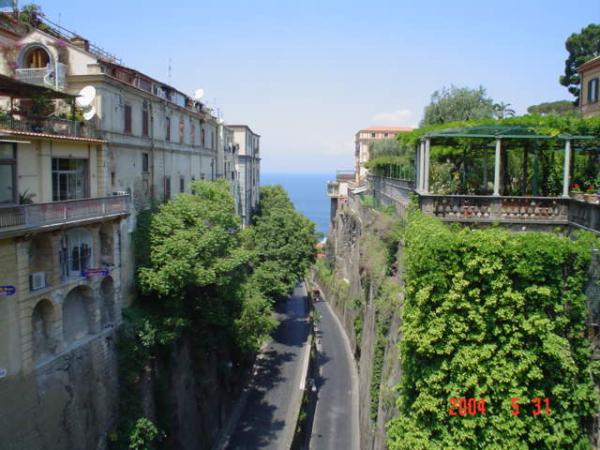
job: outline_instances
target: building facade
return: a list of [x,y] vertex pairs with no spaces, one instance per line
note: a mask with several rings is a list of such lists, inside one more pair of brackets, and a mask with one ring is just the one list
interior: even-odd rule
[[590,117],[600,115],[600,104],[599,100],[600,80],[600,57],[597,57],[590,60],[578,67],[578,71],[580,78],[581,91],[580,92],[580,111],[584,117]]
[[248,125],[227,125],[233,132],[233,139],[235,144],[237,155],[237,171],[239,175],[240,203],[240,207],[242,222],[245,226],[251,223],[252,215],[256,208],[259,200],[260,176],[260,136],[252,131]]
[[[0,448],[85,448],[97,442],[91,437],[110,428],[112,417],[104,406],[107,402],[114,404],[118,388],[116,359],[113,352],[116,328],[121,322],[123,267],[123,248],[128,240],[129,195],[108,195],[103,169],[105,162],[104,140],[89,136],[89,130],[66,119],[40,117],[30,98],[44,96],[56,102],[73,99],[46,88],[29,85],[7,77],[0,77],[0,95],[9,97],[14,110],[6,112],[0,123],[0,403],[14,407],[0,409]],[[71,441],[64,433],[65,422],[85,423],[84,414],[98,414],[97,420]],[[85,367],[102,367],[103,376],[77,381],[73,370]],[[82,402],[88,406],[88,413],[80,408]],[[107,394],[101,400],[94,392]]]
[[367,171],[365,164],[370,160],[370,146],[374,141],[383,140],[394,139],[399,133],[412,131],[414,129],[410,127],[389,127],[375,126],[359,130],[355,136],[355,163],[356,183],[361,184],[366,179]]

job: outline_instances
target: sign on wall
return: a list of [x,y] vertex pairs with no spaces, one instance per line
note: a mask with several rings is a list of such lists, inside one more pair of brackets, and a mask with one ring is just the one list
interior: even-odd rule
[[16,289],[15,286],[7,285],[3,286],[0,286],[0,296],[10,296],[15,294],[16,293]]
[[81,272],[82,277],[101,276],[106,276],[110,273],[110,269],[106,268],[90,268]]

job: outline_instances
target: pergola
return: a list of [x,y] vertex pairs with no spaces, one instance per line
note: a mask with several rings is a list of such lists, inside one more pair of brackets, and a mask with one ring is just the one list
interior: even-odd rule
[[66,99],[72,101],[77,96],[57,91],[53,89],[42,86],[35,85],[27,83],[8,77],[4,75],[0,75],[0,96],[13,98],[26,99],[30,99],[40,97],[45,97],[55,99]]
[[599,139],[595,136],[590,136],[563,134],[557,136],[538,134],[532,127],[503,125],[486,125],[463,128],[451,128],[428,133],[421,139],[416,158],[417,168],[416,191],[421,194],[429,194],[430,155],[432,141],[436,139],[456,139],[460,138],[473,139],[486,139],[495,140],[494,178],[493,189],[493,196],[500,196],[500,185],[502,152],[507,150],[503,146],[503,142],[511,140],[525,140],[529,139],[538,141],[557,140],[564,141],[564,161],[562,185],[563,189],[562,197],[569,197],[570,169],[572,154],[572,146],[574,141],[582,141]]

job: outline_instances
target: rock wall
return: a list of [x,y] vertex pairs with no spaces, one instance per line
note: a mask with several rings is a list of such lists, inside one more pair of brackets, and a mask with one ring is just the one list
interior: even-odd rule
[[235,362],[225,345],[219,348],[199,352],[194,346],[189,336],[184,336],[163,355],[159,356],[146,366],[140,385],[140,394],[144,416],[157,425],[166,435],[161,448],[167,448],[171,450],[203,450],[212,448],[228,419],[246,381],[251,361]]
[[[400,308],[390,312],[389,325],[385,331],[380,383],[374,387],[374,368],[376,364],[378,348],[382,341],[378,334],[378,326],[381,326],[381,316],[385,314],[377,303],[377,295],[386,276],[386,267],[381,260],[372,255],[374,242],[380,240],[385,228],[386,219],[383,214],[356,204],[352,207],[341,207],[332,224],[329,237],[329,259],[335,261],[334,283],[320,282],[321,286],[340,319],[353,346],[359,372],[359,419],[361,435],[361,449],[385,449],[385,423],[396,413],[394,387],[399,382],[400,372],[397,344],[399,340]],[[400,286],[402,269],[397,262],[394,271],[393,282]],[[396,261],[400,261],[401,249],[397,249]],[[372,394],[378,397],[372,400]],[[375,406],[376,414],[372,414]]]
[[36,368],[30,374],[0,380],[0,448],[4,450],[64,450],[83,449],[102,450],[107,448],[107,434],[116,421],[118,400],[118,378],[114,334],[114,330],[108,330],[96,336],[91,340]]

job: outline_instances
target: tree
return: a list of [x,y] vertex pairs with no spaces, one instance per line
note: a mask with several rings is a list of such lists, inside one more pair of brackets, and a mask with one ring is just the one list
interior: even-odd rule
[[425,108],[424,115],[421,126],[440,124],[457,121],[476,119],[493,118],[495,110],[493,100],[487,96],[485,88],[481,87],[474,89],[466,88],[468,87],[459,88],[452,86],[449,88],[443,87],[442,90],[434,92],[431,97],[431,103]]
[[508,103],[500,102],[494,104],[493,107],[494,114],[494,118],[501,119],[509,117],[515,117],[515,110],[510,107],[512,106]]
[[535,105],[528,107],[527,112],[533,115],[561,115],[574,112],[576,109],[572,102],[568,100],[559,100],[561,101],[546,102]]
[[574,104],[579,105],[580,87],[580,78],[577,72],[577,67],[589,60],[594,58],[600,55],[600,24],[591,24],[582,29],[580,33],[574,33],[566,40],[565,45],[569,55],[565,62],[565,73],[559,77],[560,84],[568,88],[569,92],[574,95],[576,99]]
[[253,253],[253,267],[252,282],[267,296],[271,298],[277,298],[288,294],[293,287],[304,275],[315,259],[315,224],[295,210],[285,190],[280,186],[266,186],[261,189],[261,205],[248,236],[248,247]]

